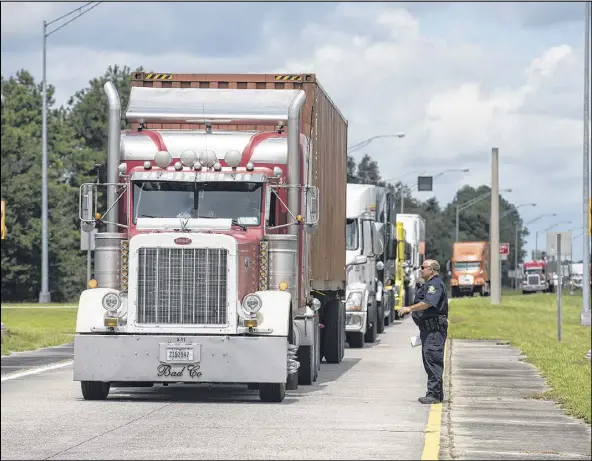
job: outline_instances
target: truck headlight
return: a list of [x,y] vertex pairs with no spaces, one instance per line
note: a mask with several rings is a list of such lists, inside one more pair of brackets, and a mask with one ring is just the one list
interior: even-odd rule
[[118,310],[121,305],[121,298],[117,293],[111,292],[105,295],[102,300],[102,306],[109,312],[114,312]]
[[346,311],[361,311],[362,309],[362,292],[356,291],[357,292],[353,292],[349,293],[346,303]]
[[259,296],[255,294],[248,294],[243,300],[242,306],[247,313],[251,314],[255,314],[260,310],[262,306],[262,302]]

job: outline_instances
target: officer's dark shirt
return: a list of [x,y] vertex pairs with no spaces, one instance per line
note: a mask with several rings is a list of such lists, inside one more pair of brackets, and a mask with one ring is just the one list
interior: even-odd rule
[[412,312],[412,318],[417,325],[419,321],[443,315],[447,317],[448,313],[448,302],[446,288],[441,278],[437,275],[422,285],[417,291],[414,300],[414,304],[421,302],[424,302],[431,305],[429,308],[423,311],[416,311]]

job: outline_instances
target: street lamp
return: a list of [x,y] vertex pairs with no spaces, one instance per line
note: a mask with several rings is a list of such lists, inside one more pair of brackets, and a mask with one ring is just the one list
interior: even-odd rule
[[374,136],[358,143],[348,148],[347,153],[349,154],[369,144],[374,140],[380,138],[397,138],[401,139],[405,136],[405,132],[401,132],[394,134],[380,135]]
[[[447,173],[454,172],[468,172],[471,170],[468,168],[463,168],[461,169],[451,169],[445,170],[433,176],[433,180]],[[401,202],[400,213],[403,214],[404,212],[404,198],[403,189],[401,188],[400,196]],[[411,187],[409,187],[410,191],[412,191],[419,187],[417,183],[416,183]]]
[[[64,15],[50,22],[43,21],[43,50],[42,73],[42,218],[42,263],[41,272],[42,276],[41,285],[41,290],[39,296],[39,303],[47,303],[51,302],[51,295],[49,290],[48,247],[48,165],[47,142],[47,92],[46,69],[46,58],[47,38],[51,35],[88,12],[103,2],[89,2],[84,5],[75,9]],[[57,22],[75,13],[79,14],[66,22],[48,33],[48,27]]]
[[[465,202],[464,203],[456,204],[456,219],[455,232],[455,236],[457,243],[459,240],[459,218],[460,212],[468,208],[486,198],[491,195],[491,191],[483,194]],[[499,192],[512,192],[512,188],[507,189],[503,189]]]
[[507,210],[503,213],[500,216],[500,220],[510,214],[517,210],[519,208],[526,206],[530,206],[535,207],[536,205],[536,203],[528,203],[524,204],[521,204],[514,207],[513,209]]

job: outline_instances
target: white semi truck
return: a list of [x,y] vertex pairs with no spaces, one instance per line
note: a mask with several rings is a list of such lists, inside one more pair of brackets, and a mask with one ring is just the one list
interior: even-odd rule
[[376,186],[361,184],[347,184],[346,229],[346,338],[351,348],[363,347],[365,342],[374,343],[378,333],[378,323],[385,318],[377,307],[381,304],[382,296],[382,286],[377,279],[377,270],[384,270],[384,263],[378,260],[383,251],[384,243],[376,225]]

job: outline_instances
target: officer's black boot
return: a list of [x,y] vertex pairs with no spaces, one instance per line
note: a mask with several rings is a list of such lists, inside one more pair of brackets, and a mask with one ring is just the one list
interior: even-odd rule
[[430,404],[439,403],[442,401],[438,399],[439,398],[433,396],[430,394],[429,394],[424,397],[420,397],[418,400],[420,403],[425,404]]

